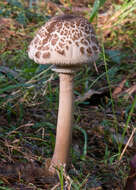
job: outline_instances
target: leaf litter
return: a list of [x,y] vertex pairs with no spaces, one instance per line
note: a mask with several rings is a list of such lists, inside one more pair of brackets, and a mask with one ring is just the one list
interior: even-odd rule
[[[73,133],[73,147],[78,146],[78,150],[74,149],[75,153],[77,152],[76,159],[74,155],[70,155],[74,165],[72,172],[76,171],[77,178],[75,183],[79,184],[80,189],[104,189],[123,190],[126,174],[128,171],[128,161],[127,157],[131,157],[135,151],[135,139],[133,135],[133,145],[125,150],[126,157],[124,157],[120,162],[116,160],[117,145],[120,140],[122,129],[126,121],[126,117],[129,110],[128,104],[132,103],[135,92],[135,72],[131,66],[130,69],[132,71],[131,76],[126,78],[129,74],[128,69],[123,68],[124,64],[126,60],[119,59],[118,66],[122,67],[122,70],[118,71],[120,80],[113,81],[114,88],[112,94],[115,99],[115,113],[118,121],[119,131],[117,132],[114,125],[115,124],[113,111],[110,105],[110,94],[104,91],[99,91],[99,89],[108,84],[104,76],[99,84],[97,83],[90,89],[85,90],[86,93],[82,93],[82,86],[79,85],[76,89],[79,95],[75,101],[82,103],[77,105],[74,115],[77,125],[85,130],[88,137],[87,153],[85,161],[82,156],[84,141],[83,135],[80,131],[75,129]],[[43,107],[43,101],[49,102],[48,101],[49,99],[41,97],[40,99],[34,100],[30,98],[29,103],[32,101],[35,104],[31,104],[24,103],[23,108],[26,111],[22,111],[21,105],[21,101],[9,103],[9,111],[7,114],[6,107],[1,108],[0,123],[0,146],[1,144],[0,153],[0,176],[2,187],[6,185],[14,189],[52,189],[59,188],[58,179],[49,176],[48,169],[49,159],[44,159],[51,156],[53,147],[55,131],[54,127],[56,122],[57,108],[56,110],[54,99],[51,99],[52,106],[55,110],[50,109],[47,102]],[[14,53],[14,50],[24,48],[22,41],[30,41],[32,36],[27,35],[37,23],[33,22],[28,24],[27,29],[13,18],[3,18],[0,19],[0,41],[3,45],[0,48],[0,53],[3,53],[7,51]],[[69,2],[72,4],[72,11],[75,12],[75,10],[80,14],[86,15],[88,1],[63,1],[53,4],[49,0],[48,11],[48,16],[53,16],[56,12],[56,11],[60,13],[64,11],[72,12],[70,7],[69,9]],[[102,25],[104,20],[107,20],[105,26],[103,26],[103,35],[105,39],[109,36],[110,37],[106,40],[111,42],[114,37],[111,28],[112,22],[110,21],[116,22],[116,18],[109,20],[108,19],[113,9],[112,4],[108,2],[105,6],[110,5],[106,14],[100,14],[98,18],[98,27]],[[18,79],[22,79],[14,69],[10,68],[9,64],[0,59],[1,67],[0,73],[6,75],[7,73]],[[127,132],[127,137],[125,138],[124,145],[127,145],[128,140],[132,133],[132,129],[135,124],[136,115],[133,111],[131,122]],[[129,44],[133,42],[129,39],[129,34],[123,35],[116,36]],[[124,98],[124,94],[127,94],[124,105],[119,106],[120,102],[120,97]],[[53,87],[53,91],[55,91],[56,85],[56,80],[49,82]],[[98,68],[102,72],[104,71],[103,64]],[[105,48],[106,46],[111,49],[112,42],[109,47],[105,41]],[[3,95],[5,96],[11,92],[5,91]],[[119,43],[116,43],[113,49],[117,47]],[[81,185],[83,177],[85,179],[84,183]],[[112,64],[117,61],[113,59],[111,63]],[[125,20],[124,24],[130,21],[129,20]],[[45,129],[43,140],[42,133]],[[128,80],[129,82],[128,86],[125,85]],[[24,114],[21,119],[20,114]],[[134,57],[132,62],[136,61]],[[115,26],[116,29],[121,27]],[[99,76],[98,72],[95,77]],[[92,104],[94,99],[95,105]],[[120,174],[124,179],[120,178]],[[68,178],[65,176],[66,182]],[[88,179],[84,177],[88,175]],[[39,128],[37,124],[36,126],[35,123],[39,124]],[[46,122],[50,123],[50,128],[48,123]],[[120,173],[118,170],[120,167]]]

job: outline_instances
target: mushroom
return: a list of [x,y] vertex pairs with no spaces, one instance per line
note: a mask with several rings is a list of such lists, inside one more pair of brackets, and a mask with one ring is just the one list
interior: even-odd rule
[[28,52],[29,57],[37,63],[42,64],[53,64],[54,66],[53,70],[59,73],[60,84],[58,117],[57,126],[56,139],[55,148],[53,156],[49,170],[53,173],[55,172],[55,167],[59,167],[68,163],[68,158],[72,137],[73,98],[73,79],[75,71],[79,69],[81,66],[95,61],[98,57],[100,50],[93,28],[91,24],[84,17],[73,15],[62,15],[54,17],[47,22],[41,28],[36,34],[36,35],[29,45]]

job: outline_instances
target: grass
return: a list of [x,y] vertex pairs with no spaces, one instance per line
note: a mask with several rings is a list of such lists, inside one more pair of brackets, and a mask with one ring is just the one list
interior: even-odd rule
[[[26,1],[7,0],[6,2],[0,1],[0,18],[6,18],[4,26],[0,23],[0,65],[0,127],[0,189],[12,189],[29,187],[30,183],[35,189],[63,189],[66,184],[69,189],[78,190],[96,188],[122,190],[126,182],[129,168],[129,161],[135,152],[135,148],[136,102],[135,91],[131,88],[135,86],[136,61],[135,48],[136,50],[135,32],[136,28],[135,13],[136,4],[135,0],[129,1],[126,0],[122,3],[112,3],[107,0],[100,4],[100,1],[96,0],[92,7],[92,12],[85,12],[84,15],[93,22],[102,45],[102,55],[96,64],[98,72],[93,67],[89,66],[84,67],[75,75],[75,98],[82,96],[91,89],[100,92],[100,94],[94,94],[81,102],[76,102],[74,115],[75,123],[73,130],[73,142],[71,150],[71,162],[67,175],[62,169],[59,173],[59,183],[51,186],[46,182],[48,175],[43,174],[42,168],[47,161],[46,158],[51,158],[55,143],[55,134],[57,117],[58,99],[58,76],[51,71],[51,66],[38,65],[29,59],[27,53],[27,48],[33,36],[36,29],[38,28],[52,16],[51,11],[48,10],[48,6],[41,6],[41,1],[36,5],[38,9],[26,5]],[[104,11],[107,5],[112,7],[114,11],[111,16],[107,11],[101,19],[99,11]],[[115,98],[113,97],[114,91],[124,78],[126,81]],[[7,163],[5,167],[8,171],[2,174],[2,164]],[[33,176],[30,170],[35,171],[40,175],[41,180],[37,176]],[[64,2],[71,7],[73,1]],[[21,167],[26,169],[18,169],[18,163],[22,163]],[[10,164],[15,164],[12,172]],[[133,139],[132,147],[128,142]],[[59,6],[58,1],[52,1]],[[104,23],[102,19],[107,19]],[[65,7],[61,9],[64,11]]]

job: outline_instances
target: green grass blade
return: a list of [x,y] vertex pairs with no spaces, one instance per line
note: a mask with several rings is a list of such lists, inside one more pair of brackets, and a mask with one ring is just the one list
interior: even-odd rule
[[[127,119],[126,124],[123,131],[122,136],[122,141],[121,142],[125,141],[124,140],[125,135],[127,131],[129,122],[130,122],[132,114],[134,111],[136,104],[136,96],[135,94],[134,100],[131,107],[129,114]],[[122,148],[123,144],[124,143],[120,143],[118,148],[119,152],[119,159],[120,157]],[[135,125],[135,127],[136,127],[136,126]]]
[[74,128],[79,130],[83,133],[84,137],[84,144],[83,153],[83,157],[82,155],[83,159],[84,159],[87,154],[87,135],[86,131],[82,128],[78,126],[74,126]]
[[97,16],[99,8],[103,6],[106,1],[107,0],[95,0],[92,11],[90,17],[89,21],[92,22],[95,17]]

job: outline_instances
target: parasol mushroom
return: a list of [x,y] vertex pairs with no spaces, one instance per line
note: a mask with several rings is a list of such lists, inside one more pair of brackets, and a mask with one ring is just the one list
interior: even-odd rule
[[68,161],[68,157],[71,143],[72,135],[72,126],[73,104],[73,79],[75,71],[79,69],[81,65],[82,66],[88,63],[94,62],[98,57],[100,50],[92,25],[88,21],[88,20],[80,16],[72,15],[62,15],[51,18],[36,34],[36,35],[30,44],[28,49],[28,53],[29,57],[39,64],[53,64],[54,66],[53,70],[59,73],[60,84],[59,99],[58,119],[57,124],[56,141],[55,148],[53,156],[49,170],[54,174],[54,167],[60,167],[60,165],[65,165]]

